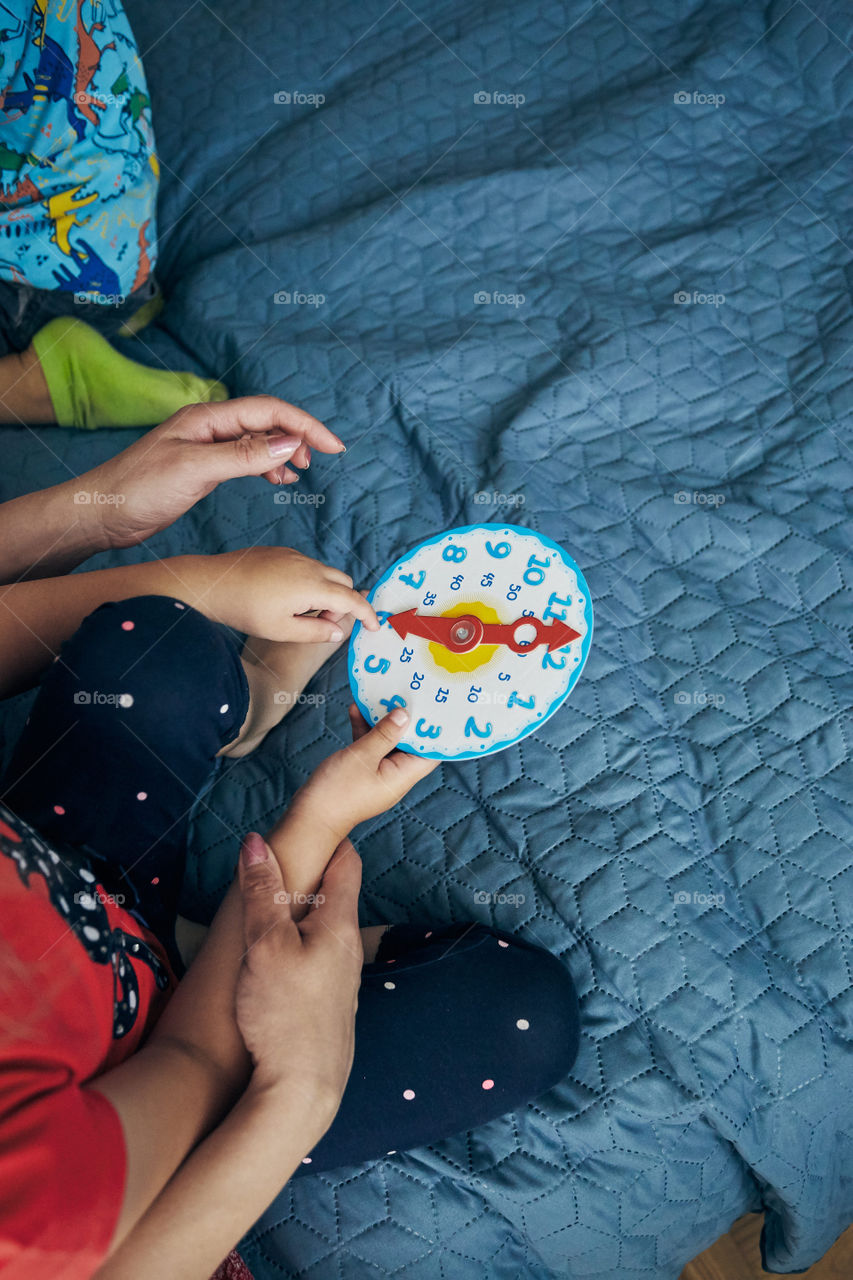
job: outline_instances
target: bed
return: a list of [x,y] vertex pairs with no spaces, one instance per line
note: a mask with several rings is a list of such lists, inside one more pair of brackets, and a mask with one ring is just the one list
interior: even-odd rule
[[[668,1280],[743,1213],[764,1211],[766,1267],[784,1273],[810,1266],[853,1218],[851,714],[850,427],[853,373],[850,149],[853,18],[841,3],[606,0],[530,3],[472,0],[323,0],[305,5],[128,3],[149,78],[162,165],[160,277],[169,300],[162,318],[132,343],[137,359],[216,374],[237,394],[274,392],[322,417],[349,445],[341,460],[318,459],[294,496],[251,479],[224,486],[150,544],[158,555],[279,541],[342,566],[366,587],[414,542],[451,526],[511,518],[565,544],[583,569],[594,598],[597,630],[585,674],[568,703],[531,738],[490,759],[442,766],[399,808],[356,834],[364,865],[363,921],[479,919],[514,931],[562,956],[581,993],[582,1047],[570,1077],[523,1110],[436,1146],[301,1180],[285,1189],[242,1244],[256,1280],[407,1276],[412,1280]],[[341,654],[255,755],[221,770],[194,815],[184,909],[210,919],[232,873],[240,832],[269,822],[322,757],[346,739],[346,663]],[[2,428],[2,498],[79,473],[125,444],[131,433]],[[24,697],[3,707],[4,751],[27,711]]]

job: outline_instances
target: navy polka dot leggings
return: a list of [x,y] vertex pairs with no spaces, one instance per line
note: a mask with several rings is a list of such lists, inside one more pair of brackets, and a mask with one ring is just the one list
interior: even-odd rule
[[[107,891],[125,894],[124,903],[162,939],[180,972],[174,932],[191,810],[213,771],[218,751],[236,738],[247,713],[249,694],[236,636],[177,599],[149,595],[102,606],[85,619],[45,676],[3,782],[6,804],[60,847],[79,850],[95,861]],[[512,936],[470,921],[442,927],[395,925],[383,935],[375,961],[364,967],[356,1023],[354,1065],[334,1124],[297,1170],[302,1175],[365,1161],[437,1141],[511,1111],[552,1087],[570,1071],[578,1048],[577,998],[569,973],[557,958]]]

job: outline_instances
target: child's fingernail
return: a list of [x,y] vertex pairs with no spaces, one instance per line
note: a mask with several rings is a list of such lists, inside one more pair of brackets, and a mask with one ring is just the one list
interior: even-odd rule
[[302,442],[299,438],[286,436],[269,437],[267,441],[269,453],[271,457],[281,457],[289,454],[295,451]]
[[339,641],[344,638],[344,634],[339,628],[335,628],[331,633],[331,640],[335,641]]
[[400,727],[404,726],[409,722],[409,717],[406,711],[401,708],[395,708],[390,714],[391,721]]
[[241,855],[245,867],[251,866],[266,861],[269,855],[268,847],[260,834],[256,832],[248,832],[242,841]]
[[347,452],[347,448],[342,442],[340,445],[339,451],[338,449],[339,454],[345,453]]

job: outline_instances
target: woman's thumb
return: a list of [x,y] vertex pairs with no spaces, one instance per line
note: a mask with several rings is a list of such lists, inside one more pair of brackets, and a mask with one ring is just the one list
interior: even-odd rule
[[204,461],[207,479],[218,483],[228,479],[251,475],[261,475],[288,461],[303,443],[299,437],[286,436],[244,435],[229,441],[218,443],[200,443],[194,447],[199,450],[199,461]]

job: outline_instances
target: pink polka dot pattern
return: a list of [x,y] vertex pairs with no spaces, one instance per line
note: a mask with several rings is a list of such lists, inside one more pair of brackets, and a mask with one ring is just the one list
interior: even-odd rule
[[56,814],[61,816],[65,814],[66,810],[62,805],[57,804],[53,806],[53,810]]
[[145,801],[148,797],[146,791],[141,791],[137,793],[136,799],[140,801]]
[[525,1030],[529,1029],[530,1024],[528,1020],[523,1018],[517,1020],[516,1025],[519,1030]]
[[410,1089],[406,1089],[403,1093],[403,1098],[409,1101],[414,1099],[416,1095],[414,1091]]
[[425,940],[432,936],[433,931],[431,930],[427,932],[426,932],[424,936],[425,936]]
[[485,1090],[491,1090],[494,1086],[495,1081],[491,1079],[487,1079],[482,1082],[482,1088]]
[[392,982],[388,981],[384,983],[385,989],[392,990],[396,989],[396,984]]
[[159,876],[152,877],[151,884],[155,885],[159,884]]
[[176,601],[175,603],[175,607],[182,610],[185,609],[185,605],[183,603]]
[[498,940],[498,943],[499,947],[504,948],[508,948],[509,944],[506,941],[502,940]]
[[121,628],[126,631],[130,631],[134,629],[135,623],[131,620],[126,620],[121,623]]
[[311,1164],[312,1162],[312,1158],[310,1157],[306,1157],[302,1159],[302,1163],[305,1164]]
[[229,709],[229,704],[225,704],[221,705],[220,710],[220,714],[226,714]]

